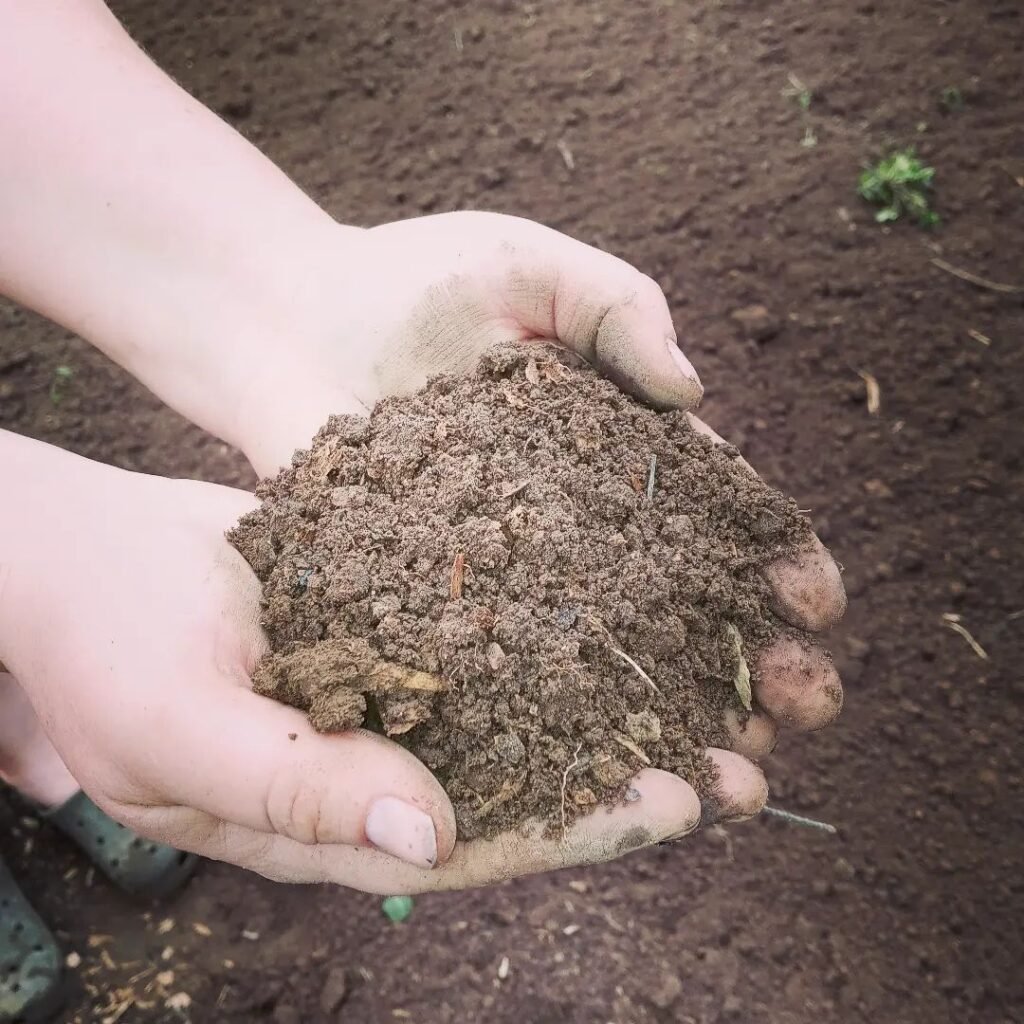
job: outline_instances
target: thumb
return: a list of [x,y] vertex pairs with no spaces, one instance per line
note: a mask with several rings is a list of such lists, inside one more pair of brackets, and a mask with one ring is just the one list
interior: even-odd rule
[[579,354],[622,388],[660,409],[693,409],[699,404],[703,389],[695,369],[679,348],[665,296],[655,281],[621,259],[532,221],[509,217],[512,238],[505,248],[508,261],[500,287],[509,311],[522,327],[539,337],[554,339]]
[[415,757],[386,738],[359,730],[336,735],[316,734],[303,713],[222,680],[190,699],[179,696],[163,717],[163,755],[149,762],[160,767],[159,789],[173,802],[202,812],[230,825],[307,844],[340,844],[373,847],[416,866],[431,868],[450,857],[456,834],[455,816],[449,800],[439,783]]

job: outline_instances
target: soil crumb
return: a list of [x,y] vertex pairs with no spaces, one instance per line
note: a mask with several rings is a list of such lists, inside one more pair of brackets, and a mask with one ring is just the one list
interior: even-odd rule
[[569,357],[548,347],[518,345],[491,352],[473,377],[440,376],[415,396],[385,400],[366,418],[336,415],[276,478],[259,483],[260,506],[228,535],[264,583],[263,619],[272,649],[253,677],[256,691],[305,710],[318,731],[338,731],[364,724],[404,744],[433,771],[454,801],[461,838],[488,837],[539,818],[553,835],[596,806],[629,798],[628,781],[647,764],[677,773],[705,794],[715,781],[703,748],[726,743],[724,715],[730,707],[742,716],[749,701],[747,665],[781,627],[768,608],[768,589],[759,569],[808,538],[810,529],[793,502],[749,474],[732,446],[715,444],[693,430],[685,414],[653,412]]

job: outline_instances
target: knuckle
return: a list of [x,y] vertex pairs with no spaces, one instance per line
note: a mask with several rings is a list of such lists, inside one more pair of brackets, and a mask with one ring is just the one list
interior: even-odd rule
[[635,286],[636,303],[642,306],[657,307],[665,307],[667,303],[664,293],[660,285],[651,277],[638,271]]
[[301,772],[287,771],[274,776],[267,793],[266,804],[266,816],[273,833],[286,837],[307,845],[317,844],[321,841],[323,804],[317,789]]

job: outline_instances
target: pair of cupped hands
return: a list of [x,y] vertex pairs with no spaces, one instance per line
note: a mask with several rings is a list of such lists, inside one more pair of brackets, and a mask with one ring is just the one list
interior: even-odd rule
[[[486,841],[460,842],[450,801],[437,781],[410,753],[375,733],[318,735],[300,712],[251,693],[250,674],[268,647],[259,626],[260,584],[224,534],[256,501],[250,493],[218,485],[145,476],[94,463],[24,440],[15,451],[37,498],[19,514],[17,490],[2,497],[19,528],[17,547],[0,570],[0,656],[30,698],[52,742],[81,786],[110,815],[149,837],[283,881],[339,883],[384,894],[464,887],[558,867],[608,860],[640,845],[682,837],[703,825],[753,816],[766,801],[767,786],[754,761],[774,748],[778,727],[817,730],[835,718],[843,701],[839,681],[824,651],[782,638],[753,665],[755,709],[747,721],[729,720],[730,748],[707,751],[718,768],[718,791],[703,804],[688,783],[666,772],[645,768],[632,784],[639,798],[582,818],[564,837],[545,838],[541,824]],[[498,342],[552,340],[580,354],[619,385],[660,409],[693,409],[703,393],[696,373],[680,350],[664,296],[654,281],[618,259],[532,222],[493,214],[464,213],[414,219],[365,230],[341,228],[319,259],[330,259],[335,287],[329,308],[296,311],[303,329],[256,354],[225,330],[223,348],[210,352],[204,388],[196,389],[196,365],[129,365],[155,392],[203,426],[239,445],[259,474],[273,474],[335,412],[367,412],[380,398],[414,389],[435,373],[469,371],[483,351]],[[846,603],[837,566],[817,540],[802,553],[767,569],[779,617],[804,630],[822,631],[840,618]],[[224,400],[203,405],[195,396],[223,378]]]

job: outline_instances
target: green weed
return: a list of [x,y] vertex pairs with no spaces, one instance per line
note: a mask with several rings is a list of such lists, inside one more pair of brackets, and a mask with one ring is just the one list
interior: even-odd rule
[[917,157],[912,148],[894,152],[862,172],[858,184],[858,194],[868,202],[881,208],[874,215],[878,223],[894,222],[904,215],[915,218],[922,227],[934,227],[939,221],[939,216],[929,207],[929,197],[935,173],[934,168],[928,167]]
[[813,98],[813,91],[793,73],[789,73],[787,77],[789,82],[788,86],[782,90],[782,94],[785,98],[794,100],[802,112],[807,112],[810,108]]
[[49,399],[54,406],[59,405],[64,396],[66,388],[76,373],[72,367],[65,365],[58,365],[54,370],[49,393]]
[[814,96],[812,90],[792,72],[787,75],[789,85],[782,90],[782,96],[795,102],[799,108],[804,131],[800,143],[803,148],[814,148],[818,142],[817,136],[810,123],[809,112]]
[[942,108],[948,113],[955,113],[963,110],[965,103],[963,95],[960,89],[954,86],[947,86],[941,90],[939,101]]

